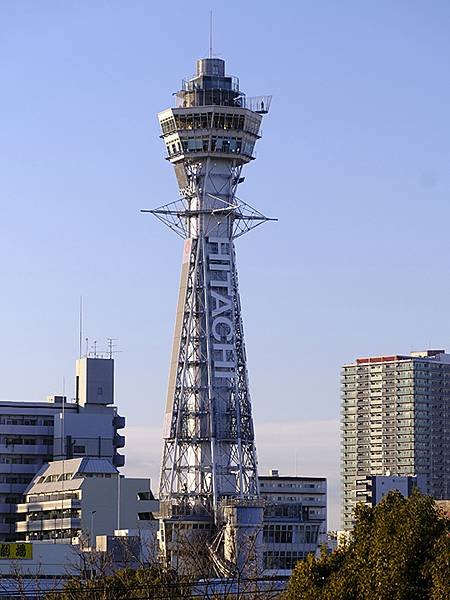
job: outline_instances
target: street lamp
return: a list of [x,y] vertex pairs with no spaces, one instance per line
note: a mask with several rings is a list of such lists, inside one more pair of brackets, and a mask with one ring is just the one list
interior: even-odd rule
[[90,534],[90,546],[92,550],[93,544],[94,540],[95,542],[94,535],[94,515],[96,514],[96,510],[92,510],[94,511],[91,511],[91,515]]

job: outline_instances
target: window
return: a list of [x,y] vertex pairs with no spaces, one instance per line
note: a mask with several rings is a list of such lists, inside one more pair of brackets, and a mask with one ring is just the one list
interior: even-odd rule
[[154,520],[154,518],[151,512],[139,512],[138,515],[138,520],[143,521],[147,521]]
[[154,497],[151,491],[146,491],[144,492],[139,492],[137,493],[137,497],[138,501],[145,501],[154,500]]
[[201,151],[203,150],[203,146],[202,139],[200,138],[188,138],[188,141],[187,148],[189,152]]
[[268,525],[264,527],[263,536],[264,542],[269,543],[275,543],[279,544],[284,543],[292,543],[293,531],[292,525],[281,525]]
[[270,552],[264,552],[263,558],[264,562],[264,569],[275,569],[290,570],[294,568],[297,561],[305,558],[309,554],[304,552],[290,551],[274,551]]

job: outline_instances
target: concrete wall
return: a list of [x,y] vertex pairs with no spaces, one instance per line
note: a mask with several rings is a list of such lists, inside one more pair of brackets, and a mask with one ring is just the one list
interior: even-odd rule
[[81,564],[79,548],[70,544],[32,543],[32,559],[16,560],[0,560],[0,595],[6,597],[10,594],[22,598],[44,592],[62,588],[70,575],[74,575],[79,572]]
[[[155,512],[159,509],[159,503],[154,500],[138,500],[138,492],[150,492],[150,479],[131,479],[120,477],[120,490],[117,478],[106,479],[90,478],[85,479],[82,486],[82,497],[81,526],[83,531],[91,533],[91,523],[92,511],[96,511],[92,518],[93,528],[93,539],[98,535],[112,535],[116,529],[144,529],[150,527],[150,522],[138,520],[138,513]],[[118,509],[118,497],[120,493],[120,515]]]

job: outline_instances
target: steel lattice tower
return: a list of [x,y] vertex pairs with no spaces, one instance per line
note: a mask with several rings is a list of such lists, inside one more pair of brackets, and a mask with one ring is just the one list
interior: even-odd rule
[[258,138],[262,116],[269,109],[270,97],[248,98],[240,92],[237,78],[225,75],[225,63],[222,59],[209,58],[197,60],[197,74],[191,79],[183,81],[182,90],[176,94],[176,107],[160,112],[159,119],[168,159],[174,166],[179,188],[180,200],[150,211],[185,240],[164,426],[164,440],[159,497],[161,502],[162,538],[166,551],[174,524],[182,522],[217,533],[224,521],[221,506],[228,500],[250,504],[259,498],[257,464],[234,243],[235,239],[268,219],[236,197],[243,166],[254,159],[254,147]]

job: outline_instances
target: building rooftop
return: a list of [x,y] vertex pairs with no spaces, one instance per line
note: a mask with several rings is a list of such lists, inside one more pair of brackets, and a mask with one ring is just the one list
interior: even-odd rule
[[81,487],[83,479],[94,476],[108,476],[106,477],[118,476],[119,472],[108,459],[102,458],[84,458],[54,461],[44,465],[41,468],[36,474],[25,491],[25,494],[42,492],[55,491],[60,488],[62,481],[67,488]]
[[285,480],[296,481],[300,480],[313,481],[326,481],[326,477],[294,476],[271,475],[258,475],[258,480],[275,480],[273,479],[281,480]]
[[84,457],[80,458],[77,458],[65,460],[54,461],[44,465],[37,475],[46,477],[51,475],[66,474],[70,473],[83,475],[84,474],[96,474],[100,473],[107,474],[118,474],[118,471],[108,459],[102,458],[97,458]]
[[343,366],[353,366],[357,365],[390,362],[405,360],[409,360],[417,358],[424,359],[429,359],[441,362],[450,363],[450,354],[446,353],[445,349],[440,350],[428,349],[429,350],[418,351],[414,351],[407,355],[383,355],[357,358],[354,363],[349,363]]

